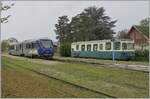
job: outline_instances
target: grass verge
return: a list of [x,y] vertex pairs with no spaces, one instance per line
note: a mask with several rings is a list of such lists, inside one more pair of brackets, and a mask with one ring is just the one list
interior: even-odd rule
[[[96,67],[89,65],[82,64],[78,64],[62,63],[49,65],[37,63],[28,62],[24,60],[13,59],[11,58],[6,57],[2,57],[2,65],[4,65],[4,67],[8,65],[15,68],[20,67],[24,67],[32,69],[59,79],[62,79],[69,82],[95,90],[104,93],[117,97],[127,98],[128,97],[135,97],[133,98],[140,97],[144,97],[142,98],[148,97],[148,73],[127,70],[115,68],[101,67]],[[87,93],[79,95],[78,94],[82,92],[83,91],[78,90],[79,93],[76,95],[70,97],[95,97],[106,97],[102,95],[94,95],[94,93]],[[73,89],[73,88],[66,87],[64,88],[69,88],[68,92],[75,93],[76,93],[76,91],[69,91]],[[54,96],[58,96],[60,95],[58,93],[58,95],[54,93]],[[58,88],[59,89],[59,85],[56,85]],[[60,85],[60,86],[64,86],[62,85],[64,84]],[[25,72],[25,73],[29,74],[26,72]],[[63,97],[64,96],[60,96],[61,97]],[[56,91],[51,91],[54,92]]]

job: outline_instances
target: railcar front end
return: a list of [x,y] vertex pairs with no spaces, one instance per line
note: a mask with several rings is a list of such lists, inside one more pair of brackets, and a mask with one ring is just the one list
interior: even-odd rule
[[54,53],[54,49],[53,45],[52,40],[48,39],[40,39],[37,41],[38,47],[37,48],[38,56],[43,57],[53,57]]

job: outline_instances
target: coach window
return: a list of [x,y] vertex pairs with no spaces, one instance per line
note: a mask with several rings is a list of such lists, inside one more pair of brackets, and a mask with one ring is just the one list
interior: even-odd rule
[[85,51],[85,45],[81,45],[81,51]]
[[115,42],[114,45],[114,49],[116,50],[120,50],[120,42]]
[[99,44],[99,50],[103,50],[103,44]]
[[106,42],[106,46],[105,49],[107,50],[111,50],[111,42]]
[[79,50],[79,45],[76,45],[76,50]]
[[87,47],[87,51],[91,51],[91,44],[88,44]]
[[133,50],[134,48],[134,47],[133,43],[127,43],[127,50]]
[[98,44],[93,44],[93,51],[97,51],[98,49]]
[[122,43],[122,50],[127,50],[127,43]]

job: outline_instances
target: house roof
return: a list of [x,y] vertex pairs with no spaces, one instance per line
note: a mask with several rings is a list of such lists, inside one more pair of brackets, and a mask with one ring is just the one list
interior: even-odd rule
[[128,34],[132,32],[129,32],[133,29],[135,29],[148,40],[149,38],[149,27],[147,26],[143,26],[133,25],[128,32]]
[[147,26],[142,26],[134,25],[134,27],[140,31],[142,33],[149,38],[149,27]]

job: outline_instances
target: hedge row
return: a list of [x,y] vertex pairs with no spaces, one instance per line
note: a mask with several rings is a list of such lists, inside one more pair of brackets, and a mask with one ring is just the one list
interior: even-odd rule
[[60,45],[60,52],[61,56],[63,56],[67,57],[71,56],[71,43],[64,43]]
[[133,60],[140,61],[149,61],[149,51],[147,50],[143,51],[136,51],[135,54],[135,59]]

